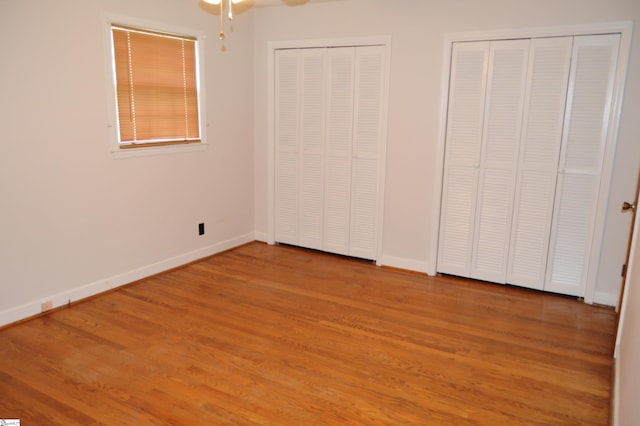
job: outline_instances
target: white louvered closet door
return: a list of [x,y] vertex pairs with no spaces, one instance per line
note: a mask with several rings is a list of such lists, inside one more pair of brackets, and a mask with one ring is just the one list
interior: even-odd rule
[[529,53],[529,40],[492,41],[490,49],[488,79],[479,177],[477,202],[473,239],[470,277],[499,283],[506,283],[506,268],[508,256],[517,161],[519,150],[523,103]]
[[325,49],[307,49],[303,50],[282,50],[276,52],[276,91],[277,95],[276,110],[277,121],[276,132],[276,237],[277,241],[317,249],[322,249],[323,209],[324,154],[325,68]]
[[554,205],[554,198],[562,132],[573,37],[531,39],[531,45],[527,86],[524,107],[524,117],[517,178],[507,274],[507,282],[515,285],[542,290],[544,286],[550,231]]
[[[523,40],[457,43],[453,46],[437,271],[500,283],[507,283],[570,295],[584,296],[588,275],[608,127],[620,38],[619,34]],[[479,163],[475,163],[480,145],[482,149]],[[481,67],[488,57],[489,67]],[[477,136],[482,129],[481,143]]]
[[611,101],[619,43],[619,35],[582,36],[575,37],[559,169],[546,279],[544,290],[578,296],[584,296],[596,208],[607,134]]
[[480,159],[488,62],[490,43],[485,42],[454,43],[452,53],[445,158],[437,266],[438,272],[468,277],[470,273],[472,238],[477,194],[478,170]]
[[276,50],[276,124],[275,241],[368,259],[376,259],[378,220],[380,209],[380,166],[384,154],[382,129],[386,47],[382,46],[348,47]]
[[301,167],[300,171],[301,181],[299,225],[300,232],[299,245],[310,248],[317,249],[323,249],[323,211],[324,153],[325,105],[325,49],[304,49],[300,51],[301,73],[300,129]]
[[299,83],[300,78],[298,52],[293,50],[281,50],[276,52],[275,64],[276,76],[275,86],[276,96],[275,114],[276,118],[275,139],[276,146],[275,165],[275,215],[276,219],[275,228],[275,236],[277,241],[289,244],[299,244],[299,202],[298,195],[300,191],[299,172],[300,167],[299,148],[299,98],[300,94]]
[[384,65],[384,48],[380,46],[361,47],[356,50],[355,65],[354,130],[352,152],[352,174],[349,249],[349,255],[369,259],[375,259],[376,255],[377,231],[378,226],[379,176],[378,164],[382,146],[381,139],[382,105]]
[[352,164],[353,114],[354,105],[353,94],[354,90],[355,48],[344,47],[328,49],[327,54],[328,73],[326,147],[326,177],[324,187],[325,194],[324,227],[324,250],[331,252],[345,255],[349,255],[349,238]]

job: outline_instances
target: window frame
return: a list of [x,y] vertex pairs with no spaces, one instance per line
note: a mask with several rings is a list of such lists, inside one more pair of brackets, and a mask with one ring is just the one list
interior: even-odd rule
[[[159,22],[110,14],[105,14],[104,24],[107,73],[108,107],[108,120],[107,124],[109,143],[111,154],[117,158],[155,155],[206,150],[208,146],[206,132],[207,126],[206,117],[204,73],[205,35],[203,31]],[[113,33],[112,26],[120,26],[152,32],[171,34],[195,39],[196,73],[198,100],[198,116],[200,136],[200,142],[187,143],[180,141],[160,144],[156,143],[122,144],[120,140],[116,78]]]

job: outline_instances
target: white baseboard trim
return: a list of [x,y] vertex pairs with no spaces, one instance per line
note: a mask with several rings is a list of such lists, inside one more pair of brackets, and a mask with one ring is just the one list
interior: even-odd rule
[[261,232],[257,232],[256,230],[254,237],[256,241],[267,243],[268,241],[268,237],[267,233]]
[[383,255],[379,261],[380,265],[386,266],[418,272],[427,274],[430,266],[427,262],[393,256]]
[[256,240],[254,234],[250,233],[170,258],[140,268],[91,283],[53,295],[32,301],[20,306],[14,307],[0,312],[0,326],[6,325],[32,317],[41,313],[41,305],[46,301],[51,301],[54,309],[79,300],[94,296],[121,286],[186,264]]
[[594,295],[594,303],[607,306],[616,307],[618,303],[618,294],[612,293],[598,292],[596,291]]

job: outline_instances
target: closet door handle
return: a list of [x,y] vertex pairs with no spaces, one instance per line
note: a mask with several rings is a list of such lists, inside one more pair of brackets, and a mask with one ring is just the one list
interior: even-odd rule
[[622,207],[622,211],[625,212],[631,210],[631,212],[635,213],[637,209],[637,205],[634,201],[634,203],[630,203],[626,201],[624,201]]

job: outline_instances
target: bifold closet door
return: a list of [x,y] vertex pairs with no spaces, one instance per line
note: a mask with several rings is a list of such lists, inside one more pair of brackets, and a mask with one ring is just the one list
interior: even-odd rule
[[507,283],[542,290],[544,285],[550,233],[554,206],[554,202],[567,89],[573,42],[573,37],[531,39],[531,45],[523,121],[522,137],[519,157],[507,275]]
[[382,127],[385,47],[381,46],[359,46],[328,48],[280,50],[276,52],[276,174],[275,193],[276,241],[372,260],[376,257],[380,188],[379,176],[383,142]]
[[473,227],[475,223],[479,168],[484,117],[486,86],[490,42],[469,42],[467,43],[455,43],[452,48],[452,53],[444,170],[437,266],[437,272],[468,277],[470,273]]
[[381,140],[381,131],[384,66],[384,49],[380,46],[344,47],[327,49],[328,88],[327,92],[326,157],[324,251],[369,259],[376,259],[379,187],[379,167]]
[[375,260],[378,240],[378,226],[381,198],[382,181],[380,181],[382,160],[384,156],[382,128],[385,64],[385,49],[381,46],[363,46],[355,49],[355,69],[354,118],[353,129],[351,205],[349,243],[349,256]]
[[457,43],[453,45],[438,260],[437,271],[500,283],[510,284],[584,297],[596,218],[619,45],[619,34],[504,41]]
[[299,236],[298,204],[299,182],[299,143],[298,139],[299,131],[299,64],[297,52],[289,50],[276,51],[275,69],[276,79],[276,99],[275,112],[276,118],[275,139],[276,143],[275,164],[275,216],[276,220],[275,233],[276,241],[291,244],[298,244]]
[[324,226],[324,250],[334,253],[348,255],[349,251],[350,213],[352,176],[352,151],[353,129],[355,71],[354,63],[355,55],[355,48],[337,48],[327,50],[328,74],[326,137],[326,166]]
[[546,275],[545,290],[569,295],[584,296],[592,243],[605,148],[609,128],[610,108],[613,91],[620,38],[619,33],[610,35],[584,36],[575,37],[573,51],[558,177]]
[[378,219],[380,190],[380,158],[382,154],[382,127],[384,72],[384,48],[379,46],[327,48],[328,89],[327,94],[325,203],[324,226],[324,251],[369,259],[376,259]]
[[505,283],[510,236],[517,162],[520,142],[523,104],[529,54],[529,40],[508,40],[491,42],[489,61],[488,79],[479,174],[476,214],[473,239],[470,277],[500,283]]
[[505,283],[516,172],[529,48],[529,40],[510,40],[506,41],[457,43],[453,46],[446,147],[438,263],[438,271],[446,273],[501,283]]
[[322,250],[324,158],[325,66],[325,49],[305,49],[276,51],[276,91],[277,95],[276,110],[276,183],[275,188],[276,204],[276,241]]

